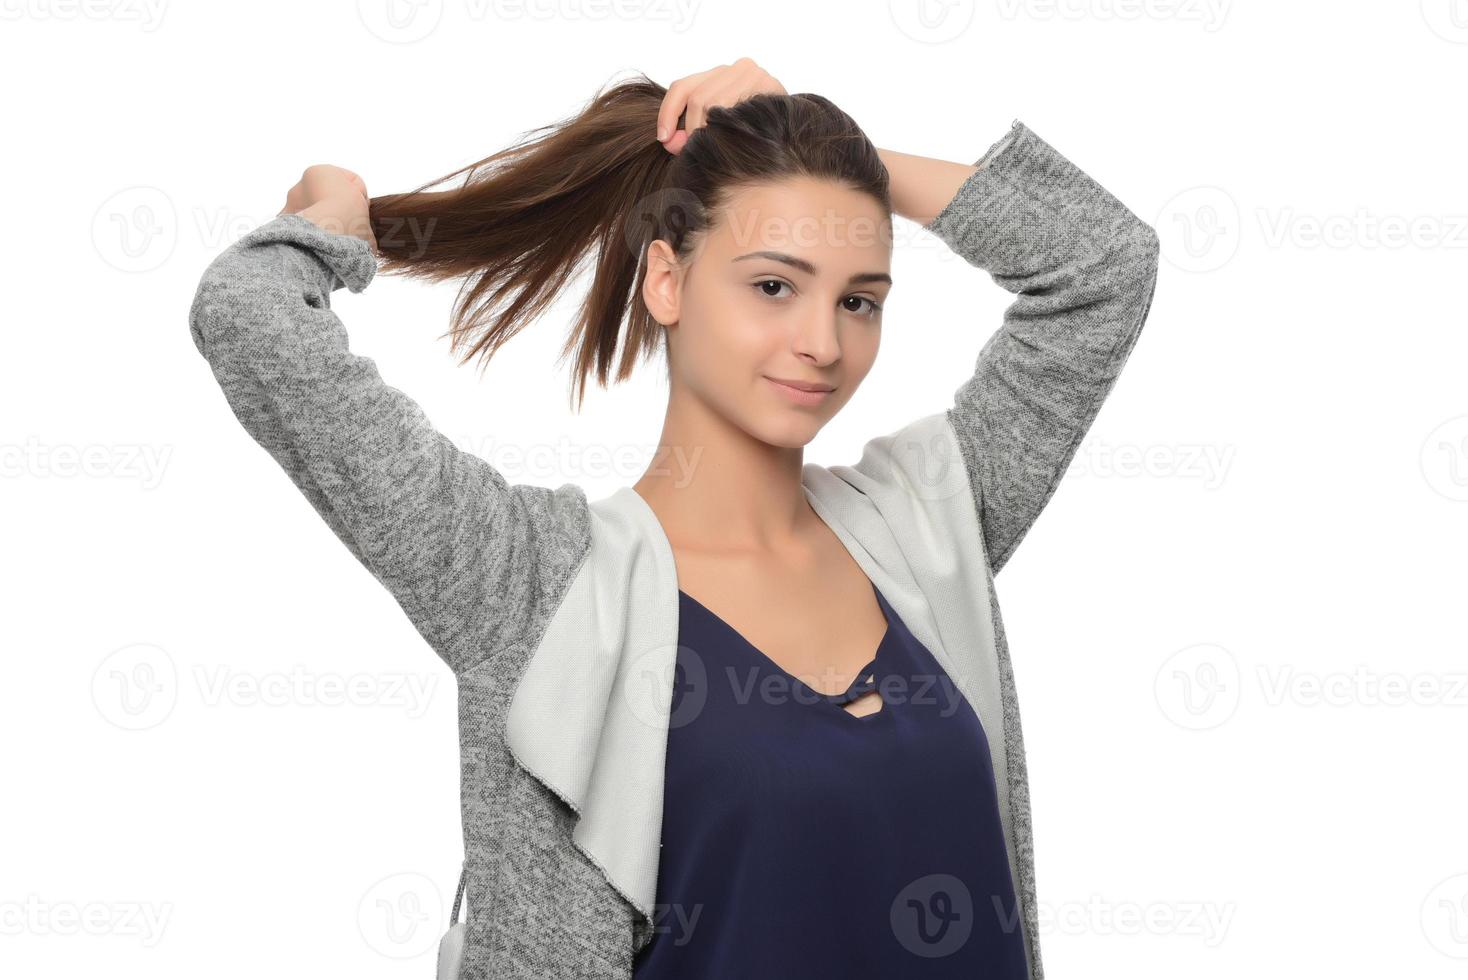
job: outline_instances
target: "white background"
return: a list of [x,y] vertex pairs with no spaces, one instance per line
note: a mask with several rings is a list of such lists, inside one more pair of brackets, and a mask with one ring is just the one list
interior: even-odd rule
[[[1165,254],[1149,323],[1059,492],[997,581],[1016,668],[1030,767],[1044,963],[1050,977],[1461,977],[1468,962],[1464,603],[1468,588],[1468,386],[1464,385],[1468,140],[1462,122],[1468,22],[1464,0],[1259,3],[1103,0],[820,4],[746,2],[488,5],[462,0],[358,4],[3,1],[0,58],[7,96],[4,358],[0,358],[5,674],[0,686],[0,977],[429,977],[461,859],[454,677],[234,418],[188,334],[187,310],[204,265],[233,239],[274,215],[304,166],[325,161],[358,170],[374,194],[409,189],[575,112],[607,82],[642,70],[661,83],[749,54],[795,91],[824,93],[856,117],[879,146],[971,163],[1019,118],[1159,229]],[[500,353],[481,380],[440,341],[455,291],[381,277],[364,294],[332,297],[358,349],[461,445],[497,462],[514,483],[581,484],[593,500],[635,480],[649,460],[666,397],[657,363],[572,416],[554,359],[579,292]],[[852,463],[866,439],[948,406],[1011,296],[901,218],[882,352],[863,389],[808,449],[808,462]]]

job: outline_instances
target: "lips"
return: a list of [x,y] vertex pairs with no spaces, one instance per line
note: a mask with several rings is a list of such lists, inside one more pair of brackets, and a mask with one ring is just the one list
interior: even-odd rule
[[827,392],[834,390],[833,386],[819,382],[810,382],[793,379],[771,378],[774,382],[806,392]]
[[809,407],[820,405],[828,399],[834,389],[825,384],[795,380],[785,381],[765,376],[775,390],[792,404]]

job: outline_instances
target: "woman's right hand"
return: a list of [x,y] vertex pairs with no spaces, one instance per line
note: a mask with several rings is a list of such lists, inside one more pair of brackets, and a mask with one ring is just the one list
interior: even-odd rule
[[307,167],[298,181],[288,192],[285,205],[279,214],[295,213],[311,221],[329,233],[350,235],[363,239],[376,251],[377,245],[369,219],[370,199],[363,179],[354,172],[333,165],[319,164]]
[[[678,79],[669,86],[660,107],[657,122],[657,137],[669,153],[676,155],[681,152],[692,132],[705,125],[707,112],[710,108],[731,106],[753,95],[769,93],[784,95],[788,94],[780,82],[748,57],[741,57],[732,64],[723,65]],[[684,129],[677,128],[680,121],[684,122]]]

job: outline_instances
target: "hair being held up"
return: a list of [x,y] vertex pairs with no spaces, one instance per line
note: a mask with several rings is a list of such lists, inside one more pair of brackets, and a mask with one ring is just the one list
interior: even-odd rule
[[[890,211],[886,170],[874,146],[848,115],[820,95],[761,92],[730,106],[713,106],[679,151],[672,152],[656,139],[659,111],[669,90],[641,74],[600,90],[576,116],[528,132],[517,144],[408,192],[370,197],[370,221],[383,271],[436,282],[463,278],[448,334],[463,363],[478,356],[482,368],[497,349],[537,317],[588,267],[593,277],[560,358],[572,357],[572,403],[583,400],[588,377],[603,385],[629,378],[637,363],[658,350],[664,333],[641,299],[643,265],[650,242],[664,238],[682,260],[737,185],[798,176],[835,179],[869,193]],[[448,190],[430,189],[463,178]]]

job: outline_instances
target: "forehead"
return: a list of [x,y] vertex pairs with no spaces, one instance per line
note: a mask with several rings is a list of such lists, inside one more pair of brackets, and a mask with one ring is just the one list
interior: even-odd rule
[[834,181],[794,176],[780,181],[733,187],[709,229],[702,250],[708,256],[732,257],[753,251],[769,250],[809,257],[819,268],[845,272],[848,264],[883,269],[889,266],[892,247],[892,223],[890,214],[870,195]]

